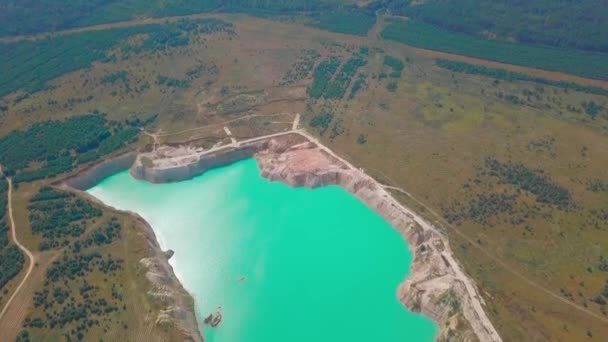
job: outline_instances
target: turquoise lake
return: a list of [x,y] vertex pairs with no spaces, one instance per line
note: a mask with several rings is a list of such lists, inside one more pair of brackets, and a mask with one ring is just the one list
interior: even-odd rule
[[171,249],[176,252],[170,261],[178,278],[195,299],[198,322],[221,305],[224,319],[217,328],[203,327],[204,337],[211,342],[246,342],[379,341],[433,341],[437,331],[436,323],[425,317],[408,311],[397,299],[397,287],[408,274],[412,256],[404,240],[385,220],[341,187],[330,186],[317,189],[291,188],[279,182],[271,182],[261,177],[255,160],[249,159],[211,171],[187,181],[157,185],[134,179],[125,171],[107,178],[87,191],[114,208],[137,212],[151,224],[163,249]]

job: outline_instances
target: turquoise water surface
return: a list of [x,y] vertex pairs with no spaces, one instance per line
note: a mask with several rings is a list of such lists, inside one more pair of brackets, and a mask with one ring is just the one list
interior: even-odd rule
[[207,342],[240,342],[395,341],[433,341],[437,328],[430,319],[410,312],[399,303],[396,295],[397,287],[408,273],[412,257],[402,237],[386,221],[341,187],[331,186],[317,189],[293,188],[261,178],[255,159],[249,159],[221,168],[215,169],[193,179],[175,183],[156,185],[134,179],[125,171],[107,178],[87,191],[112,207],[137,212],[151,224],[163,249],[173,249],[175,253],[170,262],[183,285],[195,297],[197,317],[200,321],[221,305],[224,319],[217,328],[202,327]]

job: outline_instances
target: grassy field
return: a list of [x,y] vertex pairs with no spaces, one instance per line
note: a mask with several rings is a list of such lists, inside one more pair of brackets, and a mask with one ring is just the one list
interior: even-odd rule
[[[230,15],[221,18],[234,24],[234,33],[193,34],[187,44],[156,51],[139,51],[123,58],[93,62],[88,69],[75,70],[48,82],[53,87],[29,94],[12,93],[1,99],[0,139],[15,129],[25,129],[40,119],[59,120],[97,110],[112,121],[159,116],[146,130],[163,133],[162,142],[190,142],[206,147],[227,139],[222,126],[227,125],[239,139],[289,128],[294,113],[303,113],[302,123],[332,148],[383,182],[404,188],[431,209],[446,218],[437,219],[428,210],[419,209],[434,221],[443,222],[459,260],[481,288],[490,316],[505,340],[574,341],[601,341],[607,334],[606,307],[600,300],[608,279],[608,231],[605,208],[607,196],[608,101],[607,97],[520,79],[493,78],[491,73],[463,73],[439,67],[434,57],[413,48],[370,37],[347,36],[325,32],[305,25]],[[144,248],[132,222],[116,213],[104,210],[103,219],[97,220],[91,230],[117,216],[124,234],[121,240],[106,246],[114,257],[124,259],[124,269],[112,276],[108,283],[134,284],[130,293],[146,286],[141,278],[129,278]],[[343,62],[356,58],[363,47],[368,49],[366,63],[347,73],[349,81],[339,83],[342,97],[313,98],[307,93],[320,62],[336,58]],[[28,202],[47,181],[20,184],[16,201],[19,232],[30,248],[37,249],[41,238],[30,233]],[[43,291],[45,272],[40,270],[22,300],[26,303],[22,317],[41,315],[40,309],[31,306],[35,291]],[[132,333],[141,332],[144,322],[127,321],[144,317],[117,312],[113,324],[121,339],[124,321]],[[27,329],[33,338],[58,335],[64,330]],[[127,313],[139,312],[138,305],[153,305],[134,295],[135,304],[127,304]],[[60,257],[56,249],[42,252],[48,261]],[[97,270],[89,275],[90,282],[105,284]],[[139,44],[145,36],[133,36],[125,44]],[[550,200],[565,190],[567,202]],[[420,205],[410,198],[398,197],[413,208]],[[447,223],[448,213],[457,212],[460,219]],[[546,79],[560,81],[560,74],[543,74]],[[151,141],[143,135],[135,146],[141,147]],[[327,80],[328,84],[336,80],[340,67]],[[21,331],[20,321],[11,328],[15,334]],[[111,286],[98,293],[111,296]],[[216,126],[198,130],[189,129],[212,124]],[[98,337],[103,328],[89,332]]]

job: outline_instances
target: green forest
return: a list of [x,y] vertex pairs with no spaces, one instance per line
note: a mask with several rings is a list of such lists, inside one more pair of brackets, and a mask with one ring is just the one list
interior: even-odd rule
[[590,78],[608,80],[608,54],[570,50],[560,48],[528,45],[496,40],[487,40],[483,38],[447,30],[416,20],[405,21],[397,19],[390,22],[381,33],[383,38],[422,48],[441,51],[496,61],[500,62],[568,73]]
[[107,121],[103,113],[94,112],[89,114],[78,116],[62,121],[51,121],[39,122],[24,130],[14,131],[0,140],[0,162],[3,166],[6,174],[13,176],[15,183],[52,177],[65,172],[71,171],[75,165],[95,160],[104,155],[111,153],[136,140],[142,125],[148,124],[149,120],[143,122],[137,119],[123,123]]
[[321,14],[315,17],[314,26],[318,27],[325,30],[341,33],[364,36],[366,35],[376,22],[376,16],[372,13],[361,10],[341,10]]
[[321,62],[314,71],[313,76],[313,83],[309,86],[308,91],[309,95],[314,98],[339,99],[343,98],[350,85],[353,78],[357,73],[359,69],[367,64],[367,58],[369,51],[367,48],[362,48],[348,60],[343,61],[336,57],[332,57]]
[[608,6],[605,0],[564,1],[548,0],[452,0],[404,1],[390,0],[379,2],[381,6],[395,14],[411,17],[451,31],[460,32],[485,38],[490,36],[503,40],[512,39],[525,44],[543,45],[608,53]]

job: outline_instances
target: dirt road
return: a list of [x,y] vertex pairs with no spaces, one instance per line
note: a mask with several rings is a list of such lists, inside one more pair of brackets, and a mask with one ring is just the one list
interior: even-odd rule
[[11,178],[7,178],[8,184],[8,210],[12,240],[18,247],[23,253],[25,253],[28,259],[28,269],[25,275],[22,280],[6,303],[4,307],[0,313],[0,321],[8,309],[13,300],[27,281],[30,275],[33,270],[35,262],[35,258],[33,254],[26,247],[21,244],[17,238],[16,227],[13,214],[12,205],[12,191],[13,187]]

